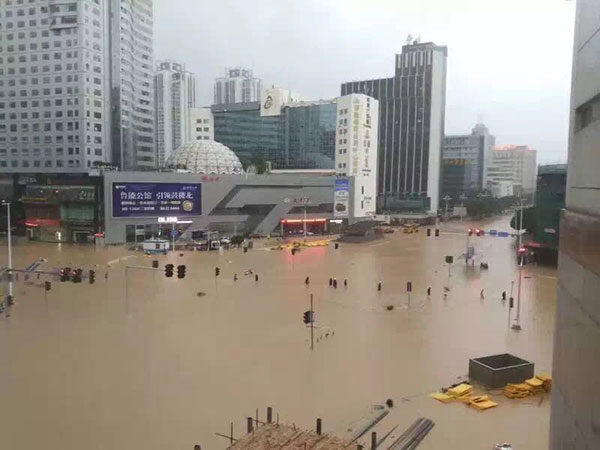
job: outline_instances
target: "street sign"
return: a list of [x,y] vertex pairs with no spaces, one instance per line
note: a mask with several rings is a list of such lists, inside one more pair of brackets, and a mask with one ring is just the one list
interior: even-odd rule
[[407,283],[407,292],[412,292],[412,283],[413,282],[409,281]]
[[178,217],[173,216],[169,216],[167,217],[158,217],[158,223],[177,223],[178,221]]

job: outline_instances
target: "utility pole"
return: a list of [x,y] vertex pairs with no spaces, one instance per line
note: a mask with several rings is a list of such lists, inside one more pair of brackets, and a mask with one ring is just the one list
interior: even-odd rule
[[448,217],[448,202],[452,199],[449,195],[445,195],[443,199],[444,200],[446,204],[445,209],[445,217]]
[[523,263],[523,257],[521,256],[519,267],[518,289],[517,298],[517,310],[515,322],[512,327],[513,330],[517,330],[518,331],[522,329],[520,323],[520,316],[521,294],[522,271]]
[[311,350],[315,349],[314,348],[314,335],[313,326],[314,320],[313,301],[313,295],[311,292],[310,297],[310,315],[311,323],[310,321],[311,335]]
[[175,252],[175,222],[172,222],[172,251]]
[[8,305],[12,303],[13,295],[13,283],[12,260],[12,251],[11,228],[10,203],[3,200],[2,205],[7,206],[7,235],[8,257],[8,277],[9,282],[8,284],[9,288],[7,300]]
[[520,220],[519,227],[518,246],[518,250],[520,251],[522,243],[522,236],[523,216],[523,197],[521,197],[520,200]]

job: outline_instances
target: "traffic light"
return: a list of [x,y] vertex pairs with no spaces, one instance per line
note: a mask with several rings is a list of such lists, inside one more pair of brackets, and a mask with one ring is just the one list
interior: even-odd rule
[[474,229],[470,228],[468,230],[468,235],[471,236],[472,236],[473,232],[473,230]]
[[65,267],[60,269],[60,281],[63,282],[69,281],[71,277],[71,268],[69,267]]
[[439,237],[440,232],[439,229],[436,228],[435,231],[435,237]]
[[152,263],[152,268],[156,269],[159,267],[159,263],[158,260],[153,260]]
[[173,264],[166,264],[165,267],[165,276],[167,277],[171,277],[173,276],[173,272],[174,266]]
[[477,237],[481,236],[482,232],[482,230],[478,229],[476,229],[476,236],[479,236]]
[[453,264],[453,256],[451,255],[447,255],[445,258],[445,262],[448,264]]
[[310,324],[314,319],[314,313],[313,313],[309,310],[310,311],[305,311],[303,314],[303,322],[306,324]]
[[184,265],[178,265],[177,268],[178,273],[177,275],[178,279],[182,279],[185,278],[186,266]]
[[221,268],[217,267],[215,269],[215,276],[219,276],[220,274],[220,269]]
[[71,278],[71,281],[74,283],[80,283],[82,280],[82,269],[75,269]]
[[47,280],[44,284],[45,291],[50,291],[51,289],[51,283],[48,281]]
[[94,284],[95,280],[95,271],[93,270],[89,270],[89,284]]
[[431,235],[431,229],[429,228],[427,228],[427,236],[430,237]]

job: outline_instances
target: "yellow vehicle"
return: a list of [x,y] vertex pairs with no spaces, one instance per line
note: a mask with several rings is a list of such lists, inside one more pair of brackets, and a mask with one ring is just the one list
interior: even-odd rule
[[418,225],[414,224],[408,224],[404,225],[403,233],[410,234],[419,232],[418,231]]

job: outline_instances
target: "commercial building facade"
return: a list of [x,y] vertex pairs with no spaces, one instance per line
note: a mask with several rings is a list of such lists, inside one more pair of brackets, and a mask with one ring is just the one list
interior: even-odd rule
[[97,162],[110,162],[110,109],[109,58],[106,38],[109,25],[109,4],[105,1],[69,1],[58,3],[38,0],[26,2],[3,1],[0,10],[0,39],[3,49],[0,56],[0,172],[85,172]]
[[270,156],[273,168],[288,169],[334,169],[335,159],[336,115],[337,109],[335,99],[322,101],[289,103],[282,108],[281,112],[285,126],[284,152],[276,152]]
[[450,197],[449,204],[461,203],[462,199],[482,191],[485,186],[485,169],[486,163],[489,159],[492,146],[494,145],[495,139],[484,124],[477,124],[473,129],[471,134],[465,135],[455,135],[445,136],[442,157],[442,195]]
[[258,159],[270,160],[275,158],[285,147],[285,124],[282,115],[271,115],[267,116],[261,115],[261,106],[260,102],[243,103],[222,105],[215,105],[211,107],[214,123],[214,140],[225,145],[235,152],[245,166],[252,163]]
[[496,146],[492,148],[491,156],[486,171],[486,180],[488,188],[493,189],[495,184],[508,183],[513,185],[513,195],[526,195],[531,194],[535,191],[536,183],[536,173],[537,169],[536,160],[536,151],[528,146],[507,145],[503,146]]
[[153,19],[152,0],[102,0],[110,5],[110,37],[106,36],[104,43],[110,51],[112,124],[112,163],[124,170],[155,170],[157,165],[154,124],[154,87],[153,38]]
[[155,126],[157,153],[157,163],[159,167],[163,166],[165,160],[169,157],[173,150],[177,149],[182,144],[188,142],[191,135],[191,109],[196,107],[196,87],[194,74],[188,72],[182,64],[171,62],[160,62],[154,76],[156,114],[155,115]]
[[188,134],[186,137],[185,142],[189,142],[207,140],[214,140],[214,120],[212,112],[209,107],[196,107],[189,110],[189,114]]
[[377,160],[378,124],[379,102],[371,97],[361,94],[351,94],[337,99],[337,121],[335,145],[335,164],[336,174],[341,177],[352,176],[354,180],[353,212],[355,217],[365,217],[374,215],[376,211],[377,179]]
[[569,150],[566,198],[566,208],[563,213],[560,232],[558,285],[554,348],[552,403],[550,430],[550,450],[580,449],[591,450],[600,448],[600,389],[596,381],[600,370],[600,179],[600,55],[600,34],[596,33],[600,26],[600,2],[577,0],[572,79]]
[[260,101],[261,87],[262,83],[260,79],[254,77],[252,70],[242,67],[226,68],[226,73],[224,77],[220,77],[216,79],[214,89],[214,105],[256,102]]
[[[176,217],[179,222],[191,222],[177,226],[177,237],[193,239],[196,233],[207,231],[217,231],[227,235],[247,233],[265,235],[303,229],[304,223],[320,233],[354,221],[354,197],[356,189],[354,177],[343,177],[301,174],[269,175],[203,175],[197,174],[133,172],[111,172],[104,175],[104,204],[105,242],[111,244],[142,241],[157,236],[168,236],[172,225],[159,223],[159,217]],[[348,202],[348,208],[343,211],[334,212],[334,200],[342,190]],[[150,205],[158,197],[171,199],[164,210]]]
[[407,200],[419,209],[437,212],[439,204],[440,184],[440,170],[444,125],[447,48],[430,43],[421,43],[415,42],[402,47],[402,54],[396,55],[395,76],[388,78],[349,82],[341,85],[341,96],[353,93],[362,93],[373,97],[379,101],[379,127],[378,194],[382,210],[388,207],[388,199],[395,201]]

